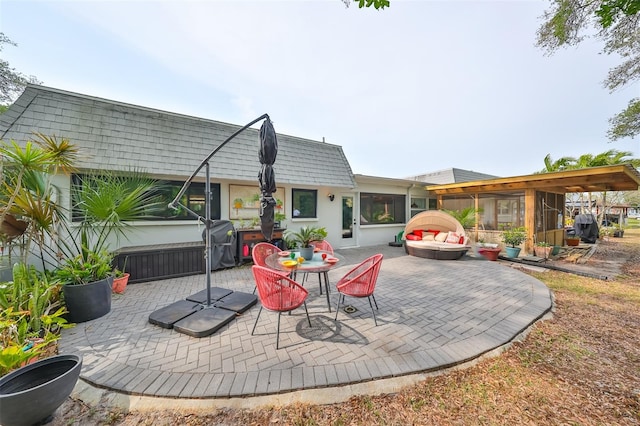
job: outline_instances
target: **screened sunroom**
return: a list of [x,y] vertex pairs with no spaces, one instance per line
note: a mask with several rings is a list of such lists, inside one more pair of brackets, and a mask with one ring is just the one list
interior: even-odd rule
[[567,193],[615,191],[636,191],[640,185],[640,173],[629,164],[618,165],[588,168],[576,170],[473,181],[440,185],[427,185],[426,189],[437,201],[437,208],[458,211],[471,207],[475,208],[476,215],[475,228],[468,230],[474,241],[501,243],[501,233],[504,229],[522,226],[526,228],[527,239],[524,245],[525,252],[532,252],[534,243],[543,241],[553,245],[565,245],[565,197]]

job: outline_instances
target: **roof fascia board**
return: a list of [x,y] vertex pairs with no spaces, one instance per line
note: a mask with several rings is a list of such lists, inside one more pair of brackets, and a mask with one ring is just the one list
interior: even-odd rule
[[622,177],[623,181],[615,182],[624,190],[636,190],[640,185],[640,173],[628,163],[619,165],[605,166],[549,173],[544,173],[486,180],[440,185],[428,185],[426,189],[437,194],[449,194],[474,192],[515,191],[522,190],[527,188],[544,189],[556,188],[560,192],[574,192],[567,189],[573,187],[591,186],[600,191],[608,190],[613,184],[613,179]]

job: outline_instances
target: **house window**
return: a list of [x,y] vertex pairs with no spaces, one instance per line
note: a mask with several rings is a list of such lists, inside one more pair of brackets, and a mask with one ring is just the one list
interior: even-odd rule
[[366,193],[360,195],[360,225],[377,224],[396,224],[405,222],[405,204],[406,200],[405,195]]
[[523,206],[518,198],[508,199],[510,198],[505,198],[496,200],[497,225],[499,229],[506,229],[521,226],[522,218],[521,209]]
[[425,210],[426,210],[426,198],[420,198],[412,197],[411,200],[411,217]]
[[[185,206],[192,211],[203,217],[205,216],[205,183],[196,182],[192,182],[187,189],[179,201],[178,209],[176,210],[165,207],[158,214],[149,220],[179,220],[194,219],[193,215],[187,212],[181,205]],[[172,201],[182,188],[184,182],[172,181],[163,181],[160,192],[161,196],[161,201],[166,207]],[[212,221],[221,219],[221,207],[220,184],[216,183],[210,183],[211,199],[210,212]]]
[[317,218],[317,190],[301,189],[294,189],[292,191],[292,218]]
[[[172,201],[182,188],[184,182],[172,181],[166,181],[158,180],[159,187],[158,194],[160,207],[155,209],[145,220],[177,220],[194,219],[194,217],[183,208],[178,205],[178,210],[168,208],[168,204]],[[200,183],[192,182],[181,199],[180,203],[196,213],[205,216],[205,183]],[[211,192],[211,219],[221,219],[220,184],[210,184]],[[86,183],[84,179],[86,175],[78,175],[72,175],[72,187]],[[81,220],[78,212],[74,210],[72,216],[72,220],[76,222]],[[78,200],[72,199],[72,205],[76,205]],[[72,190],[72,198],[75,191]]]

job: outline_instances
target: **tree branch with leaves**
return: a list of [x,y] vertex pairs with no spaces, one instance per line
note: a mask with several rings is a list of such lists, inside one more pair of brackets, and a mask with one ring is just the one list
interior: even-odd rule
[[352,1],[358,3],[359,8],[369,7],[373,6],[376,10],[383,9],[386,7],[390,7],[390,0],[342,0],[346,7],[349,7]]
[[[41,84],[34,76],[27,76],[10,67],[9,62],[1,58],[0,59],[0,106],[5,108],[0,109],[0,113],[6,110],[7,105],[14,101],[24,89],[28,83]],[[10,39],[3,33],[0,32],[0,51],[1,53],[5,45],[17,47],[17,44]]]
[[[612,92],[636,83],[640,77],[640,7],[640,0],[551,0],[551,8],[543,13],[543,22],[537,33],[537,45],[549,56],[562,47],[576,46],[588,38],[595,38],[605,42],[602,52],[608,55],[615,54],[623,60],[621,64],[611,69],[602,85]],[[633,137],[640,134],[640,98],[632,98],[626,108],[615,116],[609,119],[610,127],[606,135],[613,141],[627,137]]]

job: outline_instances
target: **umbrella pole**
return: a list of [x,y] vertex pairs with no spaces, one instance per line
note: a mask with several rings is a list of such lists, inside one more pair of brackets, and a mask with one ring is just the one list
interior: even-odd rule
[[200,164],[192,174],[185,182],[179,192],[175,197],[168,205],[169,208],[175,209],[179,206],[183,208],[190,214],[202,221],[202,216],[194,212],[179,202],[180,198],[182,197],[197,174],[205,167],[206,180],[205,185],[205,216],[204,220],[206,233],[205,242],[206,284],[207,286],[207,307],[211,307],[211,237],[210,233],[211,227],[211,218],[210,211],[211,199],[210,176],[210,166],[209,162],[214,155],[229,142],[239,134],[257,122],[264,119],[269,119],[268,114],[264,114],[237,130],[210,153]]
[[211,227],[211,215],[210,210],[211,198],[210,175],[210,166],[208,160],[205,166],[205,174],[206,178],[205,185],[205,227],[206,231],[205,244],[205,253],[206,275],[207,297],[207,307],[211,307],[211,237],[210,233]]

